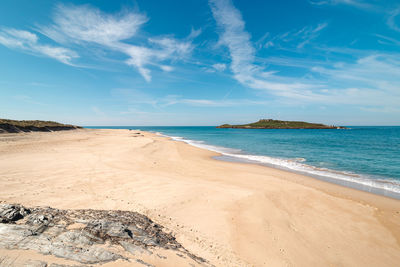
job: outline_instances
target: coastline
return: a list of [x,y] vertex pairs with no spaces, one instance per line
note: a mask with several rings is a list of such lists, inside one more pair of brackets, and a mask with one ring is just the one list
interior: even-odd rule
[[178,136],[171,136],[151,131],[153,133],[170,138],[175,141],[179,141],[197,147],[221,154],[213,158],[225,161],[246,163],[259,165],[299,174],[331,183],[383,196],[400,199],[400,185],[398,181],[390,179],[376,179],[355,173],[353,173],[331,169],[323,169],[297,161],[284,159],[262,155],[258,155],[244,154],[239,150],[231,148],[216,146],[207,144],[202,141],[191,140]]
[[392,266],[400,260],[400,201],[311,178],[303,175],[260,165],[214,160],[218,153],[198,148],[147,132],[140,131],[140,136],[132,136],[135,131],[121,130],[77,130],[72,132],[42,133],[31,133],[18,136],[12,135],[0,141],[0,200],[4,202],[72,209],[82,208],[139,211],[171,230],[185,247],[216,265],[313,265],[371,265]]

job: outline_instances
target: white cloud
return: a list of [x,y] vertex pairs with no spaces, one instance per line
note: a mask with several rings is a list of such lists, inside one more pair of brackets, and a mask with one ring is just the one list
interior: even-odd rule
[[230,0],[210,0],[210,4],[214,18],[216,21],[220,29],[220,44],[227,46],[230,52],[232,62],[231,63],[231,69],[235,75],[248,76],[252,76],[253,72],[257,67],[253,65],[255,51],[250,42],[250,35],[245,30],[244,23],[240,13],[232,4]]
[[[338,64],[332,68],[314,67],[312,70],[337,82],[356,87],[365,88],[365,91],[376,91],[386,96],[387,98],[386,103],[400,103],[400,82],[397,77],[400,77],[400,56],[391,54],[376,54],[364,57],[351,64],[348,63]],[[372,98],[371,101],[378,101]]]
[[329,25],[325,22],[319,24],[315,26],[306,26],[298,30],[294,30],[277,35],[266,40],[263,46],[265,48],[275,47],[279,48],[283,48],[289,44],[294,44],[296,48],[300,49],[303,48],[313,40],[317,38],[321,34],[319,33]]
[[155,56],[161,60],[171,58],[175,60],[184,58],[192,52],[193,47],[190,41],[180,41],[176,39],[169,37],[165,37],[161,38],[149,38],[149,42],[153,44],[157,47],[160,48],[154,51]]
[[378,43],[388,45],[395,45],[400,46],[400,41],[396,39],[386,36],[378,34],[376,34],[374,35],[381,39],[378,40]]
[[69,49],[63,47],[59,47],[47,45],[39,44],[39,39],[37,35],[33,33],[27,31],[14,29],[0,29],[0,43],[7,47],[15,49],[19,49],[26,52],[31,53],[35,55],[40,55],[49,57],[57,60],[65,64],[72,65],[72,60],[79,57],[77,53]]
[[159,67],[164,71],[169,72],[173,71],[175,69],[173,67],[165,65],[160,65]]
[[304,40],[298,44],[297,47],[299,48],[303,48],[306,44],[310,43],[313,39],[317,38],[320,32],[321,31],[326,28],[328,24],[326,23],[320,23],[322,24],[318,24],[315,28],[311,27],[306,27],[302,29],[299,33],[301,35],[301,39]]
[[192,106],[209,107],[220,107],[241,106],[248,106],[261,105],[265,105],[271,103],[268,101],[257,101],[245,99],[223,99],[219,100],[207,99],[179,99],[174,103],[184,104]]
[[50,38],[59,42],[91,42],[101,44],[101,45],[110,44],[128,39],[134,36],[142,25],[147,22],[148,18],[144,15],[136,12],[127,12],[113,15],[104,13],[97,9],[87,5],[83,6],[66,5],[58,4],[53,15],[54,25],[39,27],[40,31]]
[[198,37],[202,32],[202,30],[201,29],[197,29],[197,30],[192,28],[191,31],[191,32],[188,37],[188,39],[194,39]]
[[225,97],[222,99],[207,99],[185,98],[180,95],[168,95],[161,97],[156,97],[146,92],[134,89],[114,89],[110,91],[113,97],[122,99],[126,102],[130,104],[139,105],[143,104],[145,105],[149,105],[157,109],[179,104],[191,106],[206,107],[222,107],[252,105],[264,105],[270,102],[269,101],[244,99],[226,99]]
[[217,64],[213,64],[212,66],[215,70],[220,71],[224,71],[226,68],[226,64],[220,63],[215,63]]
[[374,8],[374,5],[363,0],[310,0],[310,3],[316,5],[337,5],[342,4],[351,6],[363,9],[370,9]]
[[392,29],[396,31],[400,32],[400,26],[396,24],[396,19],[400,13],[400,8],[397,8],[391,12],[389,17],[387,21],[388,26]]
[[280,55],[282,56],[272,56],[257,60],[260,61],[260,62],[270,64],[268,65],[284,66],[296,68],[310,69],[310,66],[323,65],[329,65],[332,63],[325,61],[306,58],[292,57],[291,57]]
[[[219,28],[220,44],[228,48],[232,60],[230,67],[234,78],[245,86],[270,93],[286,99],[305,103],[310,102],[328,104],[350,104],[370,106],[395,107],[400,103],[400,83],[396,77],[400,77],[400,56],[395,54],[376,54],[372,56],[361,56],[359,60],[353,63],[334,63],[329,67],[311,67],[315,64],[309,64],[310,74],[317,74],[318,78],[301,78],[297,79],[278,75],[275,71],[266,72],[255,63],[255,51],[250,40],[250,35],[245,31],[244,22],[239,11],[235,8],[230,0],[210,0],[210,4],[213,14]],[[304,28],[296,32],[290,32],[281,35],[281,39],[288,38],[292,35],[305,36],[304,40],[308,40],[327,26],[324,22],[316,27]],[[339,49],[338,53],[347,53],[360,56],[351,49]],[[285,60],[284,64],[304,64]]]
[[275,44],[271,41],[267,41],[263,47],[266,48],[273,47]]
[[137,35],[140,29],[148,20],[146,16],[138,12],[131,11],[127,11],[114,14],[108,14],[101,11],[88,5],[81,6],[67,5],[57,5],[53,18],[54,23],[48,26],[39,26],[39,31],[55,41],[66,44],[91,45],[96,45],[105,50],[116,51],[124,54],[128,57],[124,62],[128,65],[136,68],[146,81],[151,81],[151,73],[150,66],[155,66],[164,71],[172,71],[173,67],[165,63],[166,61],[173,62],[179,60],[184,60],[193,50],[192,40],[200,34],[201,30],[192,30],[188,37],[183,40],[178,40],[170,36],[146,38]]
[[36,46],[37,51],[47,56],[58,60],[66,64],[70,64],[72,59],[78,57],[76,53],[66,48],[60,47],[54,47],[46,45],[40,45]]
[[135,46],[131,45],[127,45],[124,52],[130,56],[130,58],[125,62],[129,65],[136,67],[141,75],[145,78],[146,81],[151,81],[150,70],[144,67],[150,60],[152,56],[152,51],[149,49],[145,47]]
[[[290,90],[292,94],[299,90],[307,87],[312,88],[313,86],[300,83],[300,82],[293,83],[279,82],[280,77],[277,77],[270,73],[267,73],[258,66],[254,64],[255,56],[255,50],[250,41],[250,36],[245,30],[245,24],[239,11],[235,8],[230,0],[210,0],[209,2],[215,19],[219,28],[219,32],[220,38],[219,43],[228,47],[231,58],[231,63],[230,67],[234,75],[234,78],[242,84],[249,87],[256,89],[272,91],[276,94],[281,95],[286,95]],[[270,78],[269,80],[264,78],[266,77]]]
[[34,43],[35,43],[38,41],[38,37],[34,34],[27,31],[12,29],[4,29],[3,31],[9,35],[9,36],[13,36],[15,38],[19,40],[21,40],[21,42]]
[[130,57],[125,61],[128,65],[136,67],[141,75],[145,78],[146,81],[151,81],[150,69],[145,66],[152,65],[158,66],[161,70],[169,72],[173,70],[173,67],[164,64],[158,63],[168,60],[182,60],[190,54],[192,50],[192,46],[190,42],[181,42],[173,38],[167,37],[158,39],[149,39],[149,43],[153,44],[153,47],[138,46],[122,43],[118,43],[113,45],[112,47],[128,55]]

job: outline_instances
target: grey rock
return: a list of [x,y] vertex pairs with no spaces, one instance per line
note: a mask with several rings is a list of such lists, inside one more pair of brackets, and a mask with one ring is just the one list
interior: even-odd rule
[[152,252],[146,249],[136,245],[129,242],[120,241],[120,245],[127,251],[134,255],[143,254],[143,253],[152,254]]
[[[41,208],[39,207],[28,209],[20,205],[0,204],[0,248],[34,250],[44,254],[48,254],[85,264],[99,264],[125,258],[115,252],[121,247],[133,255],[146,252],[151,254],[149,248],[155,247],[174,250],[178,253],[183,254],[204,265],[207,261],[190,253],[175,240],[174,236],[163,231],[163,227],[155,223],[145,216],[136,212],[124,211],[86,210],[61,210],[48,207]],[[80,222],[86,226],[82,229],[77,229],[69,226]],[[150,267],[149,263],[139,262]]]
[[30,209],[26,209],[20,205],[4,204],[0,204],[0,223],[9,223],[17,221],[23,218],[30,213]]
[[47,262],[36,260],[27,260],[29,261],[25,262],[23,266],[26,267],[46,267],[48,266]]

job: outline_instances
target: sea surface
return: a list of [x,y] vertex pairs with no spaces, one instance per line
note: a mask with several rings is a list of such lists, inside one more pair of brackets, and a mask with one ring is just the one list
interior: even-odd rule
[[87,127],[92,128],[137,129],[153,132],[170,137],[175,140],[185,142],[192,145],[221,153],[220,160],[238,161],[261,164],[308,175],[331,182],[355,188],[396,198],[400,198],[400,127],[351,126],[347,129],[218,129],[214,127],[153,127],[131,126],[129,127]]

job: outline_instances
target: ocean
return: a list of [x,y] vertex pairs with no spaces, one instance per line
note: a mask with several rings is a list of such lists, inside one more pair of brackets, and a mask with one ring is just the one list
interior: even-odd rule
[[175,140],[185,142],[191,145],[222,153],[219,159],[223,160],[244,162],[260,164],[308,175],[316,178],[354,188],[366,191],[400,199],[400,127],[354,126],[348,126],[348,129],[221,129],[207,126],[201,127],[164,127],[124,126],[122,127],[86,127],[90,128],[137,129],[154,132],[170,137]]

